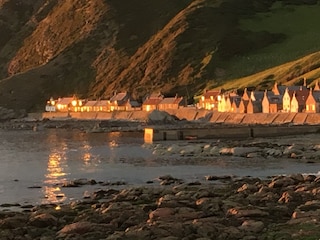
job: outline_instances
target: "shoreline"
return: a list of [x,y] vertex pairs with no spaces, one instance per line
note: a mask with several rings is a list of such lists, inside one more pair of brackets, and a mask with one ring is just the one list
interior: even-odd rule
[[[185,182],[170,176],[158,177],[163,181],[157,186],[145,184],[139,187],[125,186],[121,190],[113,186],[104,186],[99,190],[92,192],[87,192],[84,199],[65,204],[45,204],[34,206],[26,206],[20,211],[15,211],[0,209],[0,238],[9,239],[43,240],[50,239],[107,239],[111,240],[120,239],[164,239],[169,240],[190,239],[219,239],[303,239],[307,237],[320,238],[320,177],[316,175],[310,175],[292,174],[287,176],[276,176],[271,179],[264,179],[253,177],[245,177],[237,178],[222,176],[208,176],[205,182],[194,181]],[[1,126],[7,126],[14,130],[24,130],[39,131],[52,128],[90,130],[98,122],[76,120],[71,122],[46,120],[40,121],[22,121],[16,120]],[[223,149],[226,155],[242,155],[248,159],[251,154],[251,145],[245,145],[241,147],[229,146],[219,147],[217,152],[210,151],[210,154],[220,154]],[[127,121],[106,121],[106,129],[124,129],[131,126]],[[288,147],[290,157],[299,158],[300,149],[306,155],[306,149],[302,146],[298,148],[292,144],[292,148]],[[193,159],[198,158],[193,148],[189,149]],[[276,155],[279,153],[273,149],[268,155]],[[314,148],[307,148],[315,154],[318,150]],[[142,127],[138,121],[133,128]],[[201,145],[202,153],[207,145]],[[166,127],[169,125],[156,125],[156,127]],[[38,129],[33,129],[36,122]]]
[[211,139],[244,139],[268,137],[296,136],[310,134],[320,134],[320,124],[311,125],[307,124],[297,125],[289,123],[276,125],[262,124],[253,124],[241,125],[218,123],[213,123],[205,121],[172,121],[168,122],[154,121],[149,123],[144,121],[118,119],[102,120],[84,120],[68,118],[69,119],[46,119],[40,120],[21,118],[23,119],[14,119],[0,122],[0,129],[7,130],[21,130],[42,131],[46,129],[65,129],[78,130],[85,133],[97,133],[120,132],[136,132],[145,133],[145,142],[173,140]]
[[276,176],[272,178],[263,180],[259,178],[247,177],[235,179],[231,177],[213,176],[208,177],[206,183],[194,182],[184,183],[179,179],[168,176],[159,177],[160,181],[167,183],[157,186],[126,187],[122,189],[115,189],[111,186],[88,194],[84,200],[78,201],[63,205],[51,204],[41,205],[25,209],[21,212],[9,211],[0,211],[0,237],[7,239],[110,239],[214,239],[303,239],[311,236],[315,239],[320,237],[319,223],[320,219],[320,177],[309,175],[294,174],[287,176]]

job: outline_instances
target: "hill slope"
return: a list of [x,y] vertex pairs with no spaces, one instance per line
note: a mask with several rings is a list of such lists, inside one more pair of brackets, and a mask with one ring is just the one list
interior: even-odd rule
[[156,0],[152,1],[134,0],[121,1],[115,0],[94,0],[90,1],[74,0],[65,1],[51,0],[5,0],[0,2],[0,31],[8,33],[0,36],[0,96],[0,105],[8,108],[32,110],[42,110],[45,102],[50,96],[57,97],[76,94],[80,97],[89,98],[108,98],[116,91],[129,91],[138,99],[153,91],[160,91],[168,95],[180,94],[191,99],[206,88],[236,88],[252,85],[262,88],[266,88],[275,81],[290,84],[295,83],[303,77],[307,77],[310,84],[319,76],[320,29],[314,23],[320,21],[319,11],[320,7],[319,1],[310,1],[286,0],[280,1],[242,0]]

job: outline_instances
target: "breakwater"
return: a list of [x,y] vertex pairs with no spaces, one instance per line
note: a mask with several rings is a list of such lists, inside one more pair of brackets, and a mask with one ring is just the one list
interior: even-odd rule
[[[243,113],[215,112],[203,109],[189,108],[183,108],[177,109],[166,110],[167,113],[174,116],[179,120],[194,121],[204,121],[212,123],[224,123],[230,125],[250,125],[254,124],[275,125],[290,124],[301,125],[305,124],[312,125],[320,124],[320,113],[261,113],[247,114]],[[58,119],[69,118],[87,120],[129,120],[146,121],[150,113],[145,111],[116,111],[112,112],[74,112],[70,113],[56,112],[45,112],[37,115],[37,118]]]
[[182,140],[205,139],[216,139],[227,138],[238,139],[258,137],[278,137],[292,135],[296,135],[316,133],[320,133],[320,125],[314,125],[282,126],[237,126],[239,127],[221,125],[212,126],[203,128],[195,128],[173,129],[160,129],[146,128],[144,134],[144,138],[145,142],[161,141],[166,140]]

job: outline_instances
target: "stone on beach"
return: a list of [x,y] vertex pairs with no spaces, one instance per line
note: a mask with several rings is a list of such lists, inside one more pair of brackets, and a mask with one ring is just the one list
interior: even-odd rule
[[[0,223],[1,231],[0,236],[6,239],[63,239],[195,239],[267,239],[271,236],[285,236],[285,239],[291,239],[297,236],[320,236],[319,223],[320,203],[319,199],[320,189],[317,176],[309,175],[293,174],[286,176],[276,176],[271,179],[264,179],[246,177],[240,178],[230,178],[222,184],[208,182],[196,185],[184,183],[183,184],[175,183],[175,186],[127,187],[121,190],[98,190],[90,195],[101,194],[99,200],[92,199],[63,205],[57,210],[53,204],[36,206],[28,212],[0,212]],[[159,176],[160,181],[178,179],[170,175]],[[303,229],[304,224],[309,224],[307,230]],[[219,179],[218,175],[215,179]]]

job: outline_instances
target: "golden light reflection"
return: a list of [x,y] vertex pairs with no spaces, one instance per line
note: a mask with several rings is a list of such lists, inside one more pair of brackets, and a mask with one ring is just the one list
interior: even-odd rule
[[110,148],[113,148],[118,147],[119,144],[118,144],[120,136],[121,136],[121,133],[119,132],[112,132],[111,134],[110,132],[110,137],[111,139],[109,143]]
[[67,197],[66,196],[62,191],[60,187],[58,185],[67,180],[66,179],[65,177],[67,174],[65,167],[67,167],[66,163],[65,154],[66,148],[62,143],[61,150],[62,148],[62,152],[57,149],[53,149],[51,153],[50,153],[48,157],[48,161],[47,172],[45,176],[45,182],[44,180],[45,185],[44,190],[45,200],[44,198],[43,203],[57,203],[65,201]]
[[117,156],[116,149],[117,148],[119,144],[118,144],[120,136],[121,136],[121,133],[119,132],[112,132],[110,133],[109,134],[109,139],[110,139],[108,144],[110,149],[109,160],[110,162],[114,162],[115,161]]
[[84,144],[83,148],[84,152],[82,156],[82,159],[85,165],[90,165],[91,163],[92,156],[90,152],[91,148],[92,148],[86,140],[84,143]]

